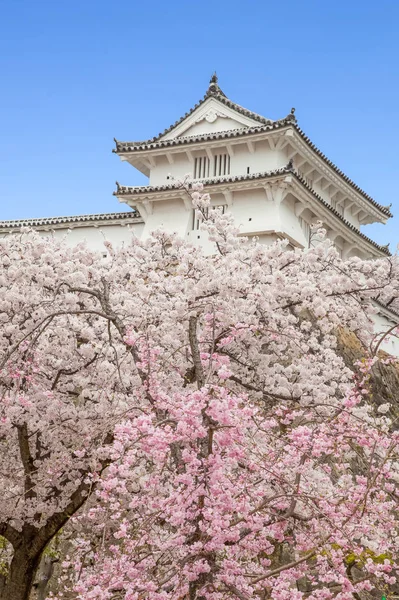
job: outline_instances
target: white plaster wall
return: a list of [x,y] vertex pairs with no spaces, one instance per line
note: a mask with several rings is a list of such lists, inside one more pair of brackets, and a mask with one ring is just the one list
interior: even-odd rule
[[287,162],[286,156],[284,151],[276,150],[271,150],[267,142],[258,142],[254,147],[254,153],[250,152],[246,144],[234,145],[234,156],[231,157],[231,175],[243,175],[247,174],[247,167],[250,167],[250,174],[268,171],[285,166]]
[[[271,239],[275,239],[274,231],[281,232],[287,229],[287,234],[301,245],[305,243],[304,237],[299,223],[289,204],[279,204],[267,199],[265,191],[261,189],[254,189],[234,192],[232,205],[226,208],[233,216],[241,234],[251,236],[259,236],[264,243],[270,243]],[[178,198],[153,203],[152,213],[146,216],[146,223],[142,233],[143,238],[148,237],[154,229],[162,228],[167,231],[177,233],[195,246],[202,246],[207,253],[214,251],[214,245],[209,242],[206,233],[200,229],[196,229],[196,223],[194,217],[194,211],[186,208],[182,199]],[[211,197],[213,206],[226,205],[225,197],[220,193],[212,193]]]
[[264,189],[253,189],[255,190],[239,191],[235,192],[233,198],[233,204],[230,210],[242,234],[256,234],[274,231],[279,231],[279,214],[278,207],[275,203],[268,200]]
[[142,238],[148,238],[154,230],[161,228],[170,233],[175,232],[184,239],[187,233],[192,227],[193,214],[192,209],[186,209],[182,199],[177,198],[159,202],[153,202],[152,209],[152,213],[147,216],[145,225],[142,232]]
[[306,248],[308,245],[308,241],[301,226],[299,219],[295,214],[295,197],[289,197],[280,204],[280,221],[281,227],[280,231],[300,246]]
[[[234,145],[233,155],[230,159],[230,176],[246,175],[248,167],[251,174],[273,170],[283,167],[287,164],[287,158],[284,150],[271,150],[267,142],[259,142],[254,147],[255,150],[252,154],[245,143]],[[173,178],[178,179],[188,174],[194,176],[194,164],[189,159],[185,152],[181,152],[173,154],[173,162],[171,165],[165,156],[156,158],[156,166],[152,167],[150,171],[149,184],[154,186],[167,184],[171,181],[167,178],[170,174]],[[226,146],[221,145],[220,147],[212,147],[212,155],[228,154]],[[204,150],[192,150],[191,153],[193,158],[207,155]],[[213,165],[211,160],[210,171],[210,179],[214,176],[212,170]]]
[[193,174],[193,165],[186,154],[184,152],[173,154],[173,164],[170,164],[166,157],[156,157],[156,166],[151,168],[149,179],[149,185],[153,186],[166,185],[172,181],[167,178],[170,174],[176,179],[182,178],[189,173],[192,178]]
[[[135,224],[122,226],[120,225],[112,225],[95,227],[91,226],[68,228],[68,227],[46,231],[38,231],[42,236],[53,236],[56,238],[64,238],[69,246],[72,246],[85,241],[90,248],[95,251],[106,252],[104,241],[108,241],[116,246],[120,246],[124,243],[129,243],[133,234],[140,239],[144,228],[144,223],[139,223]],[[10,233],[0,233],[2,238]]]
[[[281,204],[268,199],[264,190],[260,188],[234,192],[232,205],[227,207],[228,211],[232,213],[236,224],[242,235],[266,235],[268,239],[273,232],[283,233],[298,246],[307,246],[307,241],[297,216],[294,211],[295,200],[293,196],[288,198]],[[152,213],[147,215],[145,226],[142,233],[143,238],[147,238],[154,229],[162,228],[170,232],[175,232],[195,245],[208,245],[204,233],[196,230],[192,210],[186,208],[182,199],[176,198],[165,201],[154,201],[152,205]],[[216,206],[222,205],[226,206],[226,200],[223,194],[214,191],[211,195],[212,204]]]
[[[373,316],[374,326],[374,331],[377,333],[383,333],[385,332],[395,325],[395,323],[380,313]],[[399,338],[391,335],[386,337],[382,343],[380,348],[386,352],[394,356],[399,357]]]

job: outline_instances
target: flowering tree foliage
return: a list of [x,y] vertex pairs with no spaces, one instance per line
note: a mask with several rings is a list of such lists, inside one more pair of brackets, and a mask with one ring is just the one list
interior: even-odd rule
[[[116,251],[108,244],[109,258],[103,259],[80,246],[73,249],[27,232],[0,242],[0,254],[3,264],[1,309],[1,466],[0,533],[12,544],[12,558],[4,596],[8,600],[26,599],[43,547],[79,508],[74,526],[81,531],[73,554],[62,565],[71,572],[74,592],[80,599],[171,600],[284,599],[353,600],[374,589],[392,585],[396,581],[399,546],[397,507],[399,496],[399,436],[388,416],[389,406],[374,408],[369,390],[370,371],[375,361],[380,342],[372,334],[373,297],[392,305],[399,296],[399,266],[396,258],[365,262],[355,258],[342,263],[332,245],[325,240],[306,252],[289,250],[285,241],[266,246],[240,238],[231,217],[211,208],[209,198],[198,187],[191,192],[194,205],[218,251],[210,257],[175,237],[158,231],[147,241],[132,240],[131,245]],[[343,328],[355,332],[370,349],[353,374],[337,351],[337,333]]]

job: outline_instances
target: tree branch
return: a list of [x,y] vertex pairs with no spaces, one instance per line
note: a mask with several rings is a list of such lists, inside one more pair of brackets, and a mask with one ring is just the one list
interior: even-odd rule
[[205,380],[203,368],[198,345],[197,332],[197,322],[198,318],[195,316],[190,316],[189,321],[189,340],[192,358],[193,360],[198,389],[201,389],[203,387]]

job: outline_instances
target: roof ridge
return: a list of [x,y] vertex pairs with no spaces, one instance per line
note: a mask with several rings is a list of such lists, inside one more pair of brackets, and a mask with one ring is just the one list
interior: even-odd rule
[[36,225],[38,226],[48,224],[56,224],[72,222],[81,222],[112,219],[126,219],[131,218],[136,219],[141,218],[140,212],[132,210],[127,212],[104,213],[62,216],[44,217],[8,220],[0,221],[0,227],[8,228],[9,227],[28,225]]
[[[140,145],[153,143],[159,141],[162,137],[166,135],[183,122],[187,118],[198,108],[210,98],[215,98],[223,104],[231,108],[240,114],[248,117],[265,124],[270,124],[274,122],[240,105],[229,99],[219,86],[216,72],[211,77],[208,88],[205,94],[194,106],[175,122],[157,135],[146,140],[140,141],[129,142],[129,145]],[[116,146],[116,151],[118,151],[118,145],[128,144],[126,142],[122,142],[114,138]]]
[[271,121],[258,125],[249,126],[237,129],[223,130],[224,131],[196,134],[189,136],[180,136],[166,140],[149,140],[141,142],[129,141],[114,140],[118,146],[112,152],[117,153],[131,152],[137,150],[149,149],[161,147],[166,146],[180,145],[182,143],[190,141],[204,141],[212,139],[217,139],[227,137],[234,137],[238,135],[242,135],[254,133],[258,133],[271,129],[285,126],[296,122],[296,118],[292,118],[292,113],[283,118],[275,121]]

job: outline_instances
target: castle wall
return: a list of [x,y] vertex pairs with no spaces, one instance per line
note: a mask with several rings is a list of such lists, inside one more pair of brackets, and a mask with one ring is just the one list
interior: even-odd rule
[[[137,223],[129,225],[105,225],[96,227],[91,225],[69,229],[67,224],[64,228],[59,228],[47,231],[39,230],[39,233],[44,236],[53,236],[57,239],[64,238],[69,246],[72,246],[82,242],[86,242],[89,248],[93,250],[105,253],[106,249],[104,245],[104,241],[108,241],[117,247],[130,242],[132,235],[140,238],[144,228],[144,223]],[[0,237],[5,237],[11,233],[0,232]]]

